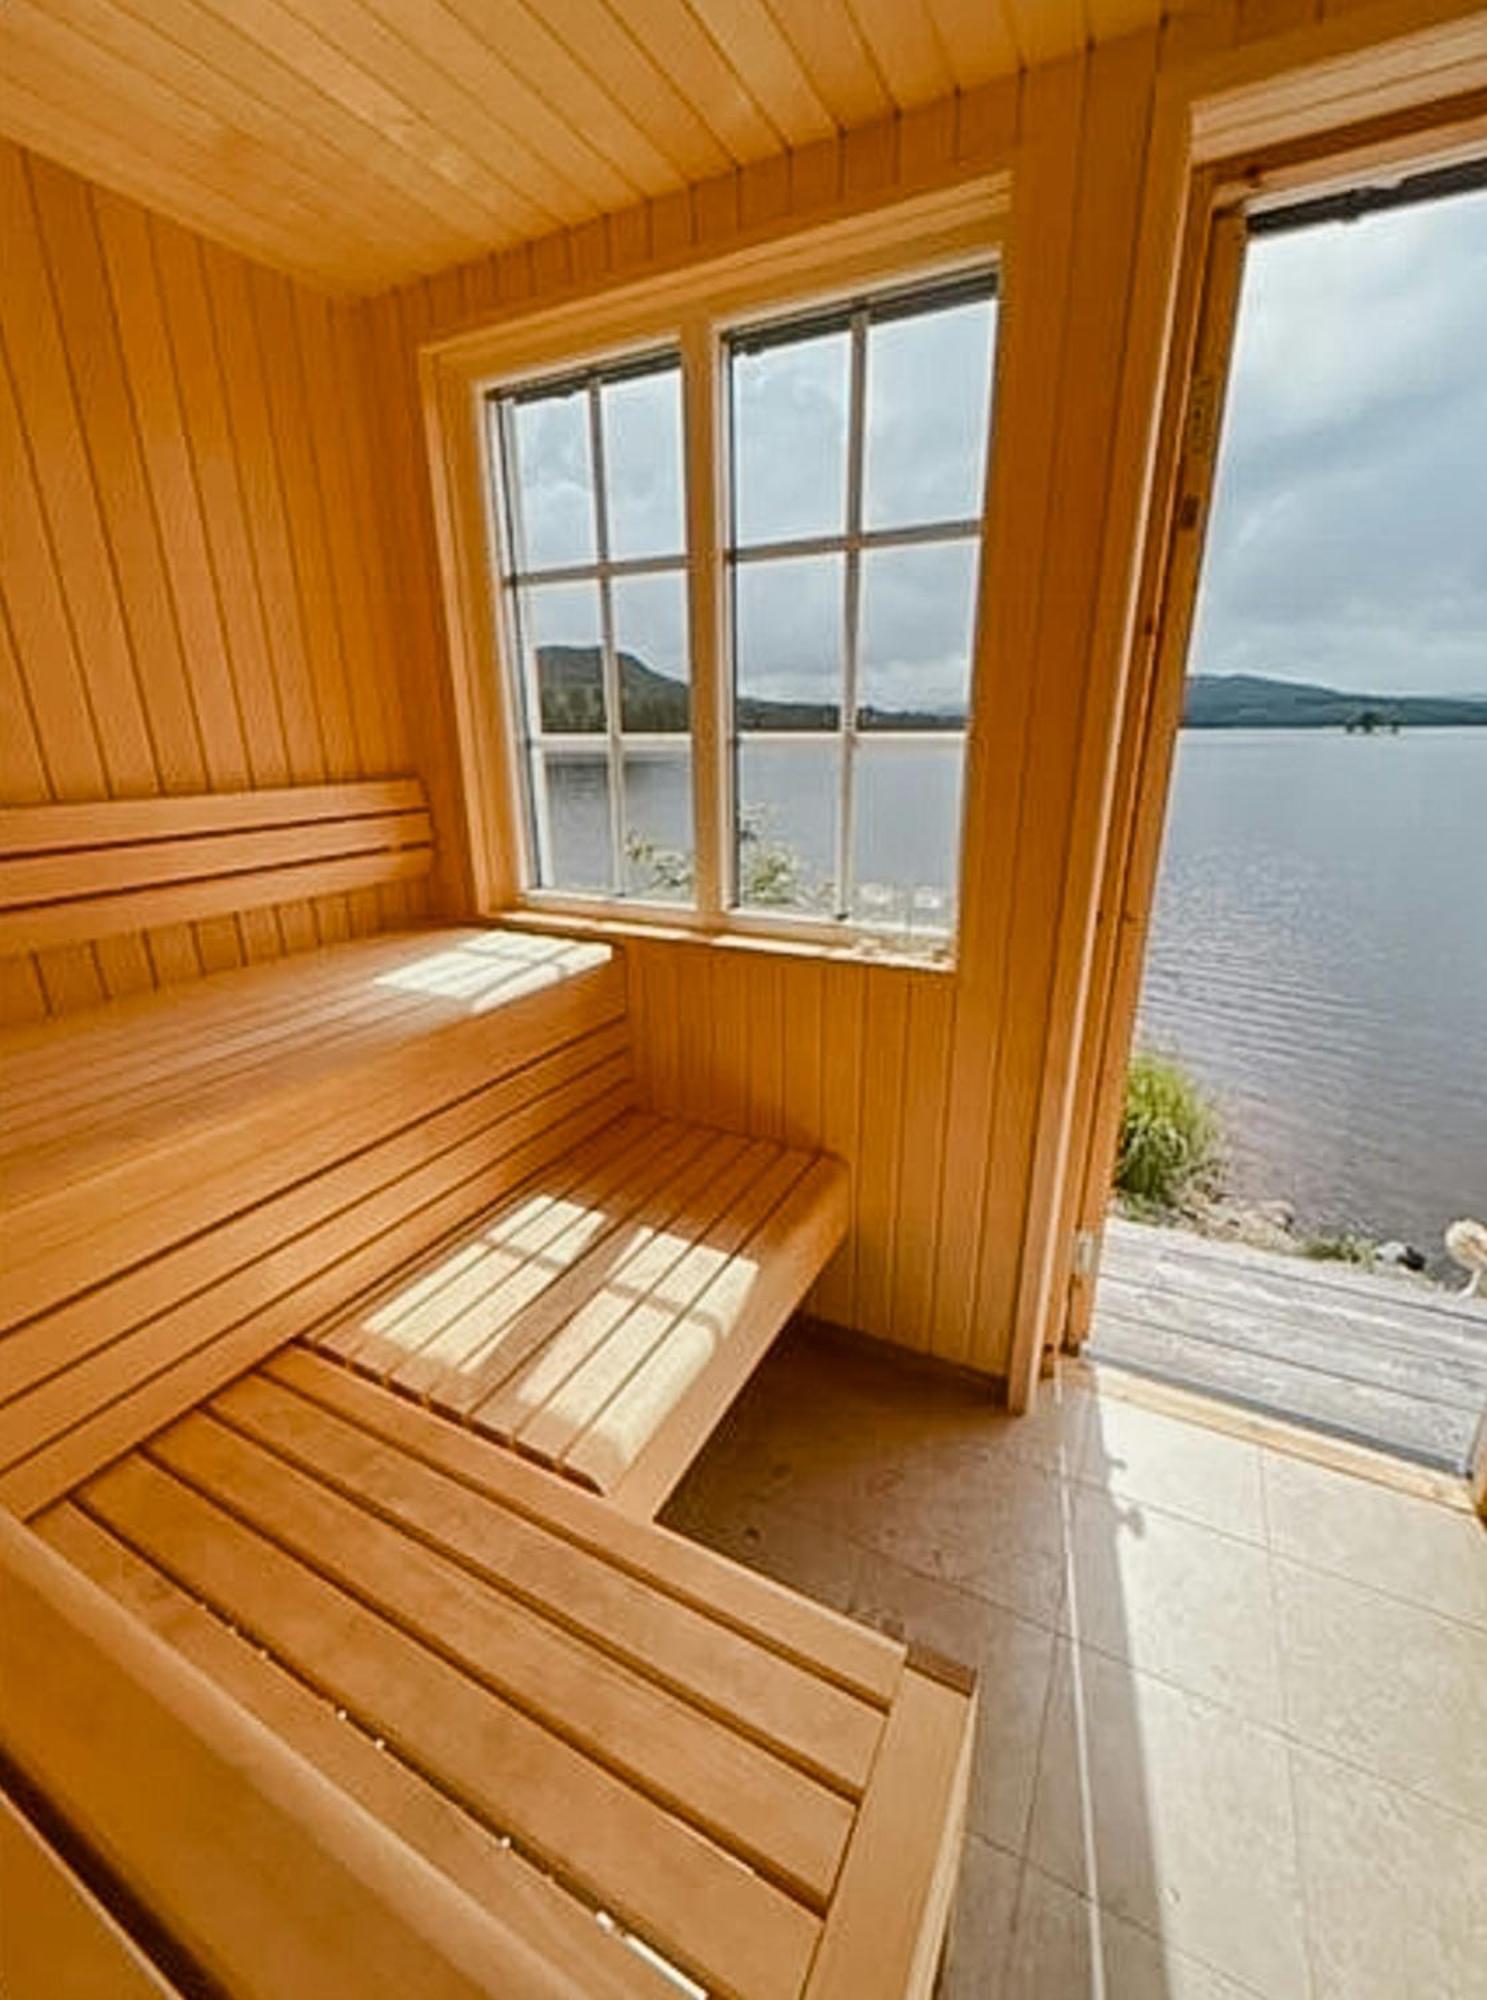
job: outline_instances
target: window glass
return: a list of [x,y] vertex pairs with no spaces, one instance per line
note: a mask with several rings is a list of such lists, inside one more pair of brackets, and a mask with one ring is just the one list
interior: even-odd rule
[[536,753],[537,797],[544,807],[546,845],[544,886],[559,886],[579,891],[605,893],[611,886],[614,864],[610,802],[610,769],[602,750],[541,752]]
[[629,894],[651,900],[674,902],[690,900],[693,892],[694,858],[691,758],[689,749],[666,746],[647,746],[626,749],[623,756],[626,887]]
[[736,717],[739,729],[834,729],[839,724],[843,669],[845,564],[841,555],[756,561],[740,564],[736,572]]
[[686,732],[690,726],[690,697],[687,628],[686,577],[680,570],[614,579],[611,589],[622,728],[631,732],[662,733]]
[[556,733],[603,733],[606,727],[601,626],[601,604],[597,585],[593,581],[530,586],[521,593],[522,634],[530,656],[542,731]]
[[847,522],[847,444],[851,354],[850,334],[842,329],[788,343],[773,342],[752,349],[745,343],[734,348],[731,386],[733,426],[735,540],[741,546],[842,533]]
[[868,324],[866,343],[866,425],[864,524],[869,530],[978,517],[982,509],[987,445],[991,370],[993,302],[988,296],[940,310],[907,314]]
[[952,932],[954,924],[964,758],[963,738],[945,741],[865,742],[857,752],[854,825],[853,914],[858,923],[910,939]]
[[978,561],[976,541],[969,540],[866,549],[862,556],[858,692],[858,724],[861,729],[963,728],[967,717]]
[[740,904],[747,908],[785,910],[830,917],[836,905],[836,838],[840,784],[840,748],[831,736],[807,743],[770,742],[768,738],[742,737],[737,748],[736,866]]
[[603,429],[609,556],[617,560],[681,555],[685,542],[684,519],[680,369],[674,367],[602,383],[599,392]]
[[550,395],[515,401],[509,406],[509,421],[514,447],[510,501],[517,568],[525,572],[592,562],[597,546],[587,395],[582,390],[569,388]]

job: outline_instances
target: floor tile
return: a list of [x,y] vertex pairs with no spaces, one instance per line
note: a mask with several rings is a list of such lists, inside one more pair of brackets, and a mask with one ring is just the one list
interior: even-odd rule
[[1325,1757],[1298,1749],[1293,1758],[1315,2000],[1480,2000],[1487,1991],[1487,1842],[1479,1826]]
[[1282,1710],[1269,1555],[1265,1549],[1129,1499],[1082,1487],[1075,1492],[1070,1580],[1061,1617],[1063,1627],[1086,1644],[1218,1701],[1230,1703],[1253,1719],[1279,1725]]
[[1258,1448],[1250,1442],[1107,1395],[1097,1398],[1085,1430],[1079,1466],[1080,1478],[1126,1498],[1137,1499],[1229,1533],[1257,1541],[1266,1539]]
[[851,1614],[903,1637],[945,1653],[976,1671],[980,1696],[969,1818],[973,1830],[1018,1852],[1026,1837],[1035,1779],[1038,1745],[1052,1672],[1055,1643],[1054,1633],[967,1592],[912,1572],[873,1551],[864,1551],[857,1573]]
[[1275,1579],[1288,1727],[1300,1740],[1487,1823],[1487,1634],[1326,1574],[1276,1560]]
[[1262,1456],[1270,1540],[1276,1553],[1487,1629],[1487,1527],[1475,1516],[1287,1455],[1266,1451]]
[[999,1987],[989,1988],[1002,2000],[1248,2000],[1249,1990],[1171,1947],[1170,1943],[1126,1922],[1034,1867],[1026,1870],[1018,1900],[1009,1951]]
[[1272,2000],[1305,2000],[1307,1985],[1289,1775],[1284,1739],[1233,1712],[1104,1657],[1064,1643],[1058,1660],[1040,1760],[1028,1850],[1028,1860],[1100,1905]]
[[856,1545],[815,1519],[785,1505],[747,1497],[722,1514],[704,1513],[686,1500],[662,1514],[663,1523],[834,1608],[845,1611],[853,1598],[860,1551]]
[[967,1837],[947,1944],[941,1983],[936,1989],[935,2000],[998,2000],[1021,1867],[1014,1855],[972,1834]]
[[1057,1615],[1064,1584],[1065,1525],[1060,1480],[1029,1460],[989,1457],[965,1446],[934,1459],[903,1465],[878,1476],[851,1504],[850,1532],[872,1548],[924,1574],[974,1592],[1040,1623],[1051,1624]]

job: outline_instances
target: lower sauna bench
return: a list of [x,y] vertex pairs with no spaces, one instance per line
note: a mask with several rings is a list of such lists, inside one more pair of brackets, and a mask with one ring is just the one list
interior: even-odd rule
[[973,1697],[964,1677],[522,1460],[301,1345],[277,1353],[22,1525],[0,1519],[9,1655],[5,1758],[65,1822],[94,1874],[89,1893],[149,1918],[163,1981],[245,1995],[670,1995],[695,1990],[756,2000],[865,2000],[930,1992],[959,1852],[971,1750]]

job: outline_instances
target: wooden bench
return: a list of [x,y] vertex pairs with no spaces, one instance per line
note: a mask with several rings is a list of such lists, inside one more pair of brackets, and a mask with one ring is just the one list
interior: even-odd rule
[[[621,958],[602,945],[484,928],[377,935],[13,1031],[0,1044],[4,1233],[0,1301],[0,1565],[9,1595],[0,1762],[63,1828],[62,1852],[28,1819],[11,1841],[81,1941],[167,1991],[675,1995],[654,1956],[720,1995],[927,1994],[958,1854],[973,1702],[956,1677],[655,1527],[652,1516],[846,1231],[846,1172],[833,1159],[649,1114],[636,1101]],[[50,876],[21,876],[33,940],[96,896],[41,900]]]
[[[891,1641],[589,1495],[300,1347],[270,1360],[39,1515],[6,1618],[23,1696],[0,1723],[6,1757],[47,1796],[190,1965],[231,1993],[392,1992],[363,1968],[370,1932],[333,1968],[323,1954],[351,1916],[342,1883],[337,1924],[316,1909],[328,1870],[373,1829],[408,1852],[414,1890],[377,1915],[381,1933],[407,1909],[442,1909],[430,1882],[464,1892],[498,1927],[488,1992],[539,1991],[511,1971],[511,1935],[572,1975],[576,1995],[676,1993],[627,1939],[712,1992],[753,2000],[929,1994],[953,1883],[969,1772],[972,1703],[964,1682]],[[85,1579],[129,1615],[130,1701],[98,1671],[78,1681],[57,1616],[36,1607],[57,1556],[74,1597]],[[226,1808],[222,1760],[283,1798],[277,1759],[292,1756],[334,1790],[314,1795],[269,1883],[257,1797]],[[183,1669],[266,1734],[204,1728],[203,1689],[192,1679],[188,1717],[207,1741],[188,1757],[159,1748],[158,1734],[180,1712]],[[85,1699],[108,1735],[91,1742],[67,1722]],[[137,1714],[140,1683],[167,1696],[144,1729]],[[449,1991],[431,1978],[401,1991]],[[397,1931],[383,1950],[411,1950]]]

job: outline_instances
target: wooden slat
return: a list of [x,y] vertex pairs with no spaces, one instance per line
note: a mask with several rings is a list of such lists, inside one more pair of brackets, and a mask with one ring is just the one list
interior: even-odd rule
[[211,1413],[362,1506],[374,1509],[498,1586],[848,1794],[862,1791],[882,1727],[879,1711],[644,1581],[586,1555],[560,1535],[497,1504],[259,1374],[232,1385],[212,1401]]
[[911,1667],[889,1720],[869,1793],[859,1817],[805,1991],[806,2000],[853,2000],[874,1991],[904,1996],[904,2000],[929,2000],[956,1875],[971,1766],[973,1707],[965,1692]]
[[0,856],[7,858],[76,849],[231,833],[419,812],[423,807],[422,787],[417,779],[393,778],[353,783],[291,786],[85,803],[8,807],[0,824]]
[[572,1986],[544,1965],[510,1913],[476,1905],[22,1527],[0,1519],[0,1582],[7,1653],[7,1698],[0,1716],[0,1741],[12,1762],[152,1913],[212,1984],[252,2000],[280,2000],[284,1993],[354,1991],[370,1999],[419,1993],[431,2000],[466,2000],[499,1994],[572,1995]]
[[70,1502],[64,1503],[35,1522],[37,1535],[349,1796],[357,1801],[474,1900],[512,1907],[548,1962],[575,1982],[576,1993],[599,2000],[674,2000],[675,1986],[594,1921],[576,1923],[571,1897],[480,1822],[332,1708],[324,1698],[247,1641]]
[[904,1657],[903,1645],[796,1595],[756,1573],[733,1565],[680,1536],[629,1520],[592,1495],[558,1481],[502,1449],[296,1345],[272,1356],[263,1373],[504,1506],[556,1531],[697,1608],[771,1643],[777,1650],[863,1696],[885,1705],[898,1685]]
[[226,829],[208,835],[111,843],[89,850],[29,855],[0,864],[0,905],[10,912],[62,902],[109,898],[122,892],[211,877],[243,875],[351,854],[389,851],[430,844],[432,836],[427,813],[418,810],[403,813],[260,827],[244,833]]
[[[628,1186],[623,1204],[615,1204],[614,1224],[629,1223],[620,1242],[606,1229],[568,1270],[524,1305],[518,1322],[510,1325],[498,1342],[487,1342],[456,1369],[442,1370],[428,1383],[428,1398],[438,1407],[457,1415],[484,1407],[504,1383],[523,1373],[549,1341],[585,1316],[603,1312],[596,1295],[623,1296],[644,1279],[636,1259],[680,1206],[711,1178],[722,1177],[748,1142],[708,1133],[704,1128],[687,1128],[683,1141],[662,1165],[669,1177]],[[493,1415],[481,1418],[486,1428],[496,1427]]]
[[[699,1226],[683,1222],[672,1232],[688,1246],[661,1282],[632,1307],[599,1347],[585,1357],[560,1386],[527,1416],[518,1432],[523,1448],[551,1462],[568,1464],[572,1448],[618,1391],[689,1310],[706,1287],[809,1170],[809,1156],[785,1152],[766,1162],[759,1176],[709,1216],[706,1207]],[[619,1470],[612,1460],[603,1468],[612,1474]]]
[[338,894],[387,882],[411,880],[429,873],[432,850],[427,843],[360,854],[334,856],[303,864],[288,863],[264,869],[27,909],[0,914],[0,952],[41,951],[153,927],[228,915],[301,898]]
[[92,1468],[381,1278],[523,1177],[620,1114],[631,1100],[627,1082],[581,1104],[533,1140],[510,1151],[478,1136],[332,1215],[226,1281],[223,1287],[172,1306],[61,1375],[52,1377],[0,1410],[0,1503],[27,1512],[57,1496]]
[[[189,1590],[214,1606],[480,1818],[508,1833],[554,1873],[598,1899],[700,1977],[767,1999],[797,1993],[817,1934],[816,1919],[684,1822],[668,1813],[455,1667],[158,1468],[135,1456],[90,1483],[81,1496],[87,1510]],[[692,1921],[702,1908],[708,1913],[704,1931]]]
[[178,1992],[136,1946],[82,1881],[4,1794],[0,1794],[0,1970],[13,2000],[168,2000]]
[[748,1740],[715,1726],[687,1703],[498,1590],[204,1414],[193,1414],[152,1441],[148,1456],[281,1548],[661,1804],[701,1829],[803,1899],[824,1905],[850,1824],[847,1802]]

